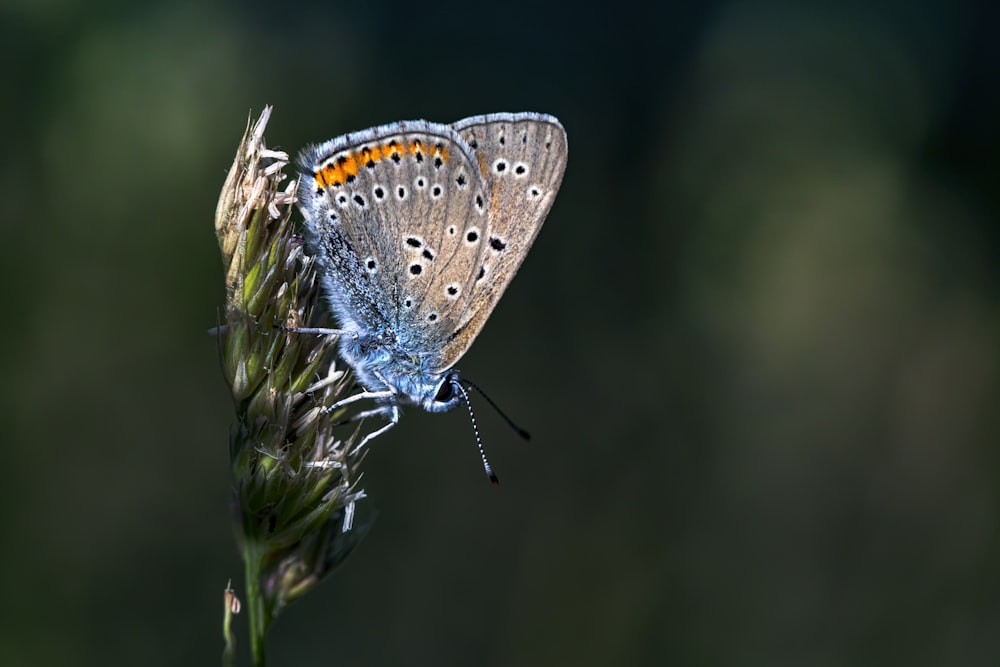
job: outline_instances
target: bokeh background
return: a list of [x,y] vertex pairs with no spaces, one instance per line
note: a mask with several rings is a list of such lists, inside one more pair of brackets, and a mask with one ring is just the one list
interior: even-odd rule
[[983,2],[621,2],[585,7],[567,3],[101,2],[6,0],[0,8],[3,244],[3,527],[0,536],[0,665],[219,664],[223,586],[243,579],[228,516],[227,432],[233,414],[209,329],[223,298],[223,274],[212,227],[216,199],[249,113],[275,104],[267,143],[289,151],[349,131],[409,117],[448,122],[480,112],[533,110],[557,115],[568,130],[571,157],[561,193],[525,265],[461,367],[534,434],[523,444],[480,400],[479,423],[503,485],[494,490],[482,474],[467,416],[408,413],[400,427],[373,445],[363,479],[378,520],[356,553],[331,580],[279,617],[270,641],[274,665],[995,665],[1000,658],[1000,159],[1000,14]]

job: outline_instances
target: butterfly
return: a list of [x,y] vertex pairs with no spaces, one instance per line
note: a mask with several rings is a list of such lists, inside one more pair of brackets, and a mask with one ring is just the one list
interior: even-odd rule
[[[480,115],[446,125],[419,120],[388,124],[345,135],[303,150],[298,159],[301,174],[298,198],[303,215],[307,247],[316,258],[321,288],[339,329],[304,330],[339,334],[339,352],[364,390],[335,404],[330,409],[371,398],[379,406],[354,417],[383,416],[388,423],[364,437],[359,447],[398,424],[402,405],[416,405],[430,412],[446,412],[469,399],[456,365],[476,338],[530,249],[557,195],[567,162],[567,138],[561,123],[552,116],[530,112]],[[483,453],[483,463],[493,483],[497,481]]]

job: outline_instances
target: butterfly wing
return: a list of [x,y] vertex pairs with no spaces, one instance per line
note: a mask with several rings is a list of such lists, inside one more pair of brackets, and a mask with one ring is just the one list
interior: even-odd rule
[[472,149],[481,178],[488,186],[487,218],[480,239],[467,307],[441,347],[442,370],[453,365],[462,357],[478,334],[515,274],[538,233],[559,189],[567,161],[567,141],[564,129],[555,117],[534,113],[492,114],[464,119],[451,126]]
[[425,360],[421,365],[432,369],[441,365],[440,352],[443,344],[459,326],[462,315],[471,310],[472,288],[483,244],[469,243],[469,231],[487,228],[488,191],[474,152],[452,127],[423,121],[405,121],[346,135],[305,150],[299,158],[303,173],[299,199],[308,220],[306,229],[325,269],[322,277],[332,308],[342,327],[377,336],[391,331],[398,339],[399,352]]

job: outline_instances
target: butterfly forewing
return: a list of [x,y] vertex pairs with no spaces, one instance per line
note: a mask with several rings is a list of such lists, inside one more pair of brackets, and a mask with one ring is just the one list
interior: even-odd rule
[[477,335],[513,277],[539,231],[560,186],[567,159],[567,143],[565,131],[555,118],[543,114],[523,113],[519,114],[494,114],[469,118],[451,125],[474,152],[477,166],[484,182],[488,184],[487,223],[480,233],[478,263],[472,267],[472,285],[468,307],[442,347],[442,368],[448,368],[460,359]]

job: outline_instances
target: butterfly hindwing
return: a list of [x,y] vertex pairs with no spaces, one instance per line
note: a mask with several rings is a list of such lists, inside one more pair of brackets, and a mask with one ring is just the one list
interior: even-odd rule
[[567,160],[567,143],[565,131],[554,117],[533,113],[493,114],[465,119],[451,125],[473,151],[484,182],[488,184],[487,225],[481,230],[479,264],[472,267],[473,277],[469,306],[442,349],[443,368],[449,367],[460,359],[476,337],[515,274],[538,233],[560,186]]

